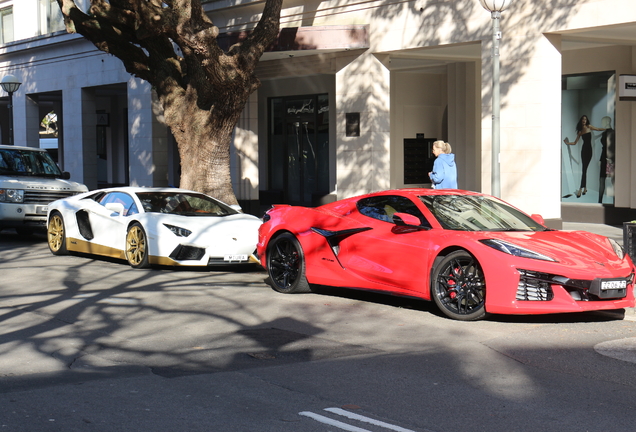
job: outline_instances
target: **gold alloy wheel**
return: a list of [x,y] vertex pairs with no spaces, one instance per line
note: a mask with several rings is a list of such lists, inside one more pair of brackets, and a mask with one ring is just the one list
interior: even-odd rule
[[139,224],[133,224],[128,231],[126,238],[126,248],[125,252],[126,258],[130,265],[135,268],[147,266],[147,244],[145,232]]
[[48,244],[50,249],[53,254],[63,254],[66,250],[65,240],[64,223],[62,218],[59,213],[54,213],[50,218],[47,231]]

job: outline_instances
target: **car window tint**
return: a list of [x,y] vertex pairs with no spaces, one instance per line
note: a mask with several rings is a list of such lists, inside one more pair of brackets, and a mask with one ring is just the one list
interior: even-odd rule
[[54,177],[62,175],[59,168],[46,152],[16,149],[0,149],[0,172],[18,175],[50,176]]
[[421,196],[420,198],[445,229],[467,231],[542,231],[547,229],[540,225],[529,216],[503,202],[487,196],[471,195],[436,195],[432,196]]
[[110,192],[101,197],[98,201],[100,204],[104,206],[109,203],[119,203],[123,205],[124,209],[123,216],[127,216],[135,214],[139,212],[133,198],[129,195],[125,193],[121,192]]
[[357,206],[360,213],[369,217],[387,222],[393,223],[392,217],[394,213],[406,213],[417,217],[420,221],[421,226],[430,227],[430,225],[419,209],[411,200],[406,197],[397,195],[389,195],[385,196],[375,196],[359,200]]
[[145,212],[164,213],[175,214],[187,216],[224,216],[237,213],[236,211],[216,200],[204,194],[179,192],[138,192],[137,196],[141,202]]

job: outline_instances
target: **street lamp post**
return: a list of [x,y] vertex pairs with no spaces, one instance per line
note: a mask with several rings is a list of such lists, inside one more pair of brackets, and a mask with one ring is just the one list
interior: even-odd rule
[[491,12],[493,28],[493,36],[492,59],[493,66],[492,83],[492,153],[491,184],[491,194],[497,197],[501,196],[500,171],[500,70],[499,47],[499,42],[501,38],[501,33],[499,25],[499,20],[501,17],[501,12],[505,10],[511,2],[511,0],[480,0],[481,5],[487,10]]
[[9,145],[14,145],[13,120],[13,93],[18,90],[22,83],[13,75],[5,75],[0,82],[0,85],[4,91],[8,93],[9,97],[9,103],[8,107],[9,115]]

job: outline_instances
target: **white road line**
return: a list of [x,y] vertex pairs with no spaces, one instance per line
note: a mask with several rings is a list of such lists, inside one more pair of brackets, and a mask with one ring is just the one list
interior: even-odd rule
[[325,411],[326,411],[349,418],[355,420],[368,423],[398,432],[416,432],[414,431],[380,421],[376,420],[363,416],[338,408],[326,408]]
[[329,418],[321,415],[310,412],[305,411],[299,413],[299,415],[309,417],[319,422],[333,426],[346,431],[355,432],[372,432],[368,430],[360,428],[335,420]]

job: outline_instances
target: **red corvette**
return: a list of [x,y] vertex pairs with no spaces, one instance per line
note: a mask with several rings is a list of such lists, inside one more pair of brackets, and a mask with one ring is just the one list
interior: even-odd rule
[[276,291],[287,293],[309,292],[314,284],[369,290],[433,300],[444,314],[457,320],[478,320],[487,313],[505,314],[540,314],[620,309],[634,306],[634,265],[619,244],[609,238],[583,231],[570,232],[548,229],[539,215],[530,216],[496,198],[478,193],[456,190],[404,189],[384,191],[342,200],[315,208],[276,205],[266,213],[259,231],[258,254],[269,275],[269,282]]

